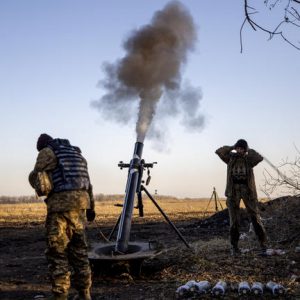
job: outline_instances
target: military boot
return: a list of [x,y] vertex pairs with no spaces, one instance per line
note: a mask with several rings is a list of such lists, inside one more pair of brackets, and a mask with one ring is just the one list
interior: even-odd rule
[[262,245],[259,252],[259,256],[263,256],[264,257],[268,255],[267,252],[267,247],[264,245]]
[[53,295],[46,299],[49,300],[67,300],[68,298],[68,294],[66,293],[61,294],[57,293],[53,293]]
[[92,300],[90,293],[90,290],[88,289],[84,289],[86,290],[79,290],[77,295],[72,299],[74,300]]
[[239,246],[232,246],[230,250],[230,252],[231,256],[235,257],[240,255],[241,254],[241,250],[237,247]]

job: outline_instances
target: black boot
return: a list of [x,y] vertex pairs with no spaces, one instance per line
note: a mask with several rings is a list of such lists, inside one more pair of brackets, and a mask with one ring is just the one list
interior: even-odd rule
[[231,246],[230,252],[231,256],[239,256],[241,254],[241,250],[239,248],[237,244],[235,244]]
[[86,290],[79,290],[77,295],[72,299],[74,300],[92,300],[90,293],[90,290],[88,289],[84,289]]
[[53,293],[53,295],[46,299],[51,300],[67,300],[68,298],[68,293],[60,293],[62,294],[58,293]]

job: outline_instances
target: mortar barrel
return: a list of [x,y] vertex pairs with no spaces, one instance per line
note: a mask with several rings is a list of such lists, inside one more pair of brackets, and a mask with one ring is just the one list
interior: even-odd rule
[[134,207],[134,200],[137,188],[139,177],[141,159],[143,148],[143,143],[136,141],[134,150],[133,157],[130,163],[127,180],[125,198],[122,212],[119,226],[115,250],[117,252],[126,253],[128,249],[128,244],[130,236],[133,209]]

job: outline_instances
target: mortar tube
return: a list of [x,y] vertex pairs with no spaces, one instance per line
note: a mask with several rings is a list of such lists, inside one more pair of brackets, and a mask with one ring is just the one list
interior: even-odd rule
[[128,244],[130,235],[132,216],[134,205],[134,200],[137,188],[138,181],[139,177],[139,171],[141,159],[143,148],[143,143],[136,141],[134,150],[133,157],[130,163],[126,187],[126,191],[124,203],[120,221],[115,249],[115,252],[126,253],[128,249]]

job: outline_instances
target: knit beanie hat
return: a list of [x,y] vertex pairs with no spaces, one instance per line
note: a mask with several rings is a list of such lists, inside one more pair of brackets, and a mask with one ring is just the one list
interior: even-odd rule
[[40,135],[37,141],[37,145],[36,146],[38,151],[39,151],[46,147],[48,143],[49,142],[53,140],[53,138],[47,134],[45,133],[44,133]]
[[240,139],[235,143],[234,148],[235,148],[239,147],[245,149],[246,151],[248,150],[248,146],[247,141],[243,139]]

